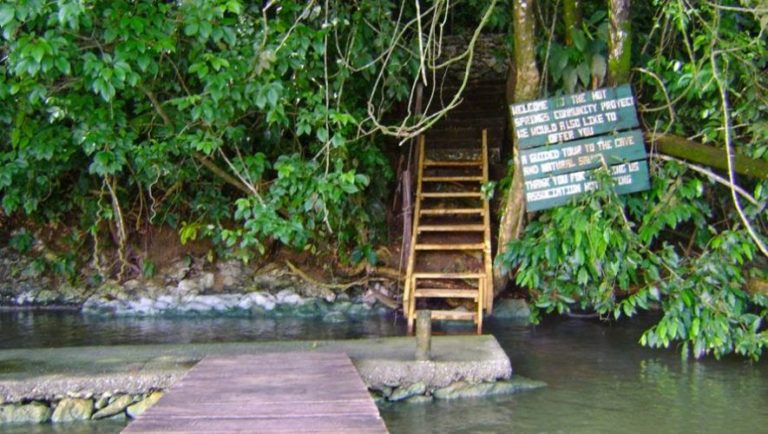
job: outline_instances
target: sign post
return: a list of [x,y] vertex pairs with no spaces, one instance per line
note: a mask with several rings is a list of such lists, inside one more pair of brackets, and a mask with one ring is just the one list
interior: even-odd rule
[[593,171],[599,167],[608,167],[616,183],[616,193],[625,194],[649,189],[647,157],[640,129],[624,131],[639,126],[630,85],[615,87],[512,105],[510,109],[512,113],[515,134],[520,150],[519,156],[524,177],[527,211],[537,211],[565,204],[574,196],[597,189],[597,185],[593,178]]

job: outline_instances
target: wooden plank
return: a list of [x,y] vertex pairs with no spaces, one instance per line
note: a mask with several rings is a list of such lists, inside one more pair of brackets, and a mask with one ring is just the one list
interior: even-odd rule
[[434,320],[470,320],[474,321],[476,318],[476,313],[474,312],[457,311],[449,310],[431,310],[431,318]]
[[614,165],[629,161],[637,161],[647,157],[642,133],[639,129],[622,132],[559,144],[528,149],[520,151],[520,159],[523,172],[526,180],[531,180],[580,170],[584,170],[599,167],[603,164]]
[[[491,313],[492,311],[494,294],[492,268],[490,221],[490,217],[489,200],[486,198],[483,202],[484,214],[483,212],[484,234],[483,240],[484,248],[483,253],[485,277],[480,283],[481,297],[482,301],[478,307],[477,333],[480,334],[482,330],[482,326],[483,312]],[[489,175],[488,164],[487,130],[483,130],[482,137],[483,179],[483,183],[487,183]]]
[[511,105],[510,109],[513,117],[514,130],[521,150],[541,145],[558,143],[607,133],[617,130],[632,128],[639,125],[635,109],[635,103],[630,85],[624,85],[614,88],[605,88],[573,95],[560,96],[553,98]]
[[416,250],[443,250],[447,251],[454,250],[483,250],[485,244],[479,243],[447,244],[429,244],[424,243],[420,244],[415,245]]
[[423,182],[479,182],[483,181],[483,176],[428,176],[423,178]]
[[465,298],[477,300],[478,298],[478,289],[452,289],[430,288],[417,288],[414,295],[418,298]]
[[469,215],[473,214],[484,215],[484,208],[446,208],[444,209],[421,209],[420,212],[421,215],[434,215],[438,216],[455,214],[458,215]]
[[196,365],[151,408],[125,428],[124,433],[241,433],[248,432],[271,433],[387,433],[386,428],[365,386],[346,354],[302,352],[221,357],[208,357]]
[[482,192],[424,192],[420,194],[420,198],[483,198],[484,196]]
[[[565,204],[574,197],[583,193],[591,191],[599,187],[597,182],[593,178],[594,171],[590,170],[552,176],[535,180],[525,181],[525,188],[526,206],[528,211],[537,211]],[[611,166],[612,176],[616,184],[615,191],[619,194],[626,194],[646,190],[650,187],[649,180],[648,166],[646,160]]]
[[483,164],[481,160],[429,160],[424,162],[425,167],[479,167]]
[[422,189],[422,180],[424,168],[425,152],[425,138],[423,134],[418,137],[418,156],[417,179],[417,186],[413,229],[411,235],[409,256],[407,266],[403,297],[403,309],[406,314],[408,331],[410,334],[413,330],[415,315],[415,303],[413,295],[412,297],[413,288],[411,276],[415,267],[416,257],[416,251],[415,247],[418,237],[418,229],[421,215]]
[[415,279],[479,279],[485,275],[482,273],[468,273],[466,272],[450,273],[419,272],[413,273]]
[[485,226],[481,224],[444,224],[440,225],[422,225],[418,228],[420,232],[471,232],[484,231]]

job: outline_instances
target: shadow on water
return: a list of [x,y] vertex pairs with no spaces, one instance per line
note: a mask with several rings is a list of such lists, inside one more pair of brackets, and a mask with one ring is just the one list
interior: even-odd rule
[[[652,350],[640,347],[636,341],[654,318],[641,318],[619,323],[610,323],[581,319],[549,319],[534,327],[503,321],[487,320],[486,331],[494,334],[509,356],[516,373],[549,383],[547,388],[512,396],[419,404],[384,404],[380,411],[392,433],[733,433],[768,433],[768,365],[765,361],[754,363],[735,357],[717,361],[711,359],[682,361],[677,350]],[[310,319],[198,318],[156,318],[134,319],[84,317],[76,313],[0,313],[0,348],[29,348],[58,346],[245,341],[285,339],[332,339],[404,335],[403,323],[389,316],[371,317],[339,324],[329,324]],[[114,421],[82,425],[0,428],[0,433],[117,433],[123,425]],[[0,371],[19,369],[18,363],[12,360],[0,366]]]
[[97,421],[99,422],[70,423],[55,425],[50,424],[42,425],[32,425],[8,426],[0,428],[0,432],[4,434],[112,434],[119,433],[125,426],[126,422],[122,421]]

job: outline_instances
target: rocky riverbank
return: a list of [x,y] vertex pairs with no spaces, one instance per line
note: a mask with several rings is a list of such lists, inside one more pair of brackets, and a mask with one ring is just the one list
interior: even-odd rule
[[138,394],[111,393],[107,392],[96,396],[90,393],[73,393],[69,396],[51,400],[41,400],[0,405],[0,425],[59,423],[63,423],[105,419],[116,420],[124,420],[137,417],[158,401],[164,393],[160,391],[150,391]]
[[372,314],[386,313],[392,309],[392,303],[381,303],[393,298],[392,282],[370,281],[339,290],[335,286],[309,281],[298,275],[285,264],[272,263],[258,269],[249,268],[238,261],[227,261],[211,264],[200,258],[186,257],[159,271],[151,278],[131,279],[123,282],[109,281],[99,285],[74,285],[58,282],[43,273],[35,273],[35,260],[17,255],[8,248],[0,250],[0,305],[12,308],[63,306],[82,309],[86,314],[125,316],[144,316],[167,315],[173,316],[222,315],[279,317],[289,315],[310,318],[320,318],[331,323]]
[[[386,314],[397,307],[396,299],[400,292],[393,280],[373,279],[353,285],[325,284],[302,277],[286,263],[271,263],[256,269],[246,266],[238,261],[224,261],[211,264],[203,258],[186,257],[158,271],[150,278],[137,278],[122,282],[108,281],[98,285],[76,285],[57,281],[46,274],[37,272],[33,258],[18,255],[8,248],[1,248],[0,253],[0,308],[61,307],[80,309],[86,314],[116,316],[248,316],[277,318],[287,316],[306,318],[317,318],[329,323],[337,323],[369,315]],[[500,299],[495,304],[493,317],[500,319],[526,319],[530,312],[524,300]]]

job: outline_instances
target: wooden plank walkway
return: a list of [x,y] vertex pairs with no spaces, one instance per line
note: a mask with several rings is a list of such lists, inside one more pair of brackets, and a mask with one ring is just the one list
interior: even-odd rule
[[388,432],[366,387],[347,355],[338,353],[290,352],[258,355],[244,355],[225,357],[206,357],[194,367],[154,405],[121,432],[128,434],[141,433],[364,433],[379,434]]

